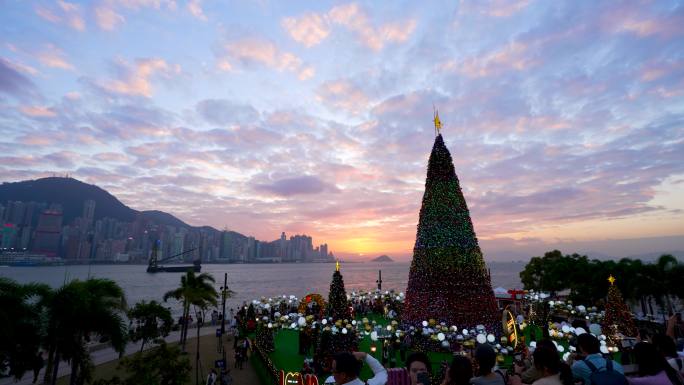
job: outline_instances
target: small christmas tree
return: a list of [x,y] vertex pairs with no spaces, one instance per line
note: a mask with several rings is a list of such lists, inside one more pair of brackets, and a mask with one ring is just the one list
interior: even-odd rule
[[617,332],[625,336],[632,337],[637,336],[638,332],[633,319],[631,310],[624,301],[620,291],[615,284],[616,279],[612,275],[607,279],[611,283],[609,287],[603,324],[607,336],[614,341],[617,339]]
[[339,270],[339,261],[336,264],[336,270],[333,275],[330,287],[328,305],[328,314],[335,320],[342,320],[350,318],[350,313],[343,278]]
[[262,323],[257,327],[256,336],[256,343],[264,352],[269,353],[273,352],[275,349],[274,345],[273,330],[267,326]]

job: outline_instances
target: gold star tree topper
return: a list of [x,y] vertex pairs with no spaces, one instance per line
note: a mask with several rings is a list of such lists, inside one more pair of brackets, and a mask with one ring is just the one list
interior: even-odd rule
[[340,269],[340,264],[338,259],[336,262],[336,271],[339,271]]
[[433,118],[435,128],[435,132],[436,136],[440,134],[441,132],[440,133],[442,126],[437,110],[435,110],[434,113],[434,120]]
[[617,280],[612,276],[612,273],[607,280],[610,282],[611,286],[615,284],[613,283]]

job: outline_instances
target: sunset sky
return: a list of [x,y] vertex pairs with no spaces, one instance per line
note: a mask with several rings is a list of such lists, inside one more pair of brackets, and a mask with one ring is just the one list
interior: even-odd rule
[[190,224],[227,228],[265,240],[277,239],[281,232],[310,234],[316,243],[327,242],[335,254],[374,256],[384,253],[401,258],[410,258],[433,136],[433,104],[439,109],[445,142],[450,150],[487,259],[517,259],[560,246],[564,252],[591,251],[615,256],[684,249],[684,2],[663,0],[653,1],[390,1],[348,2],[261,0],[248,1],[98,0],[81,2],[0,0],[0,181],[16,181],[63,173],[106,189],[132,208],[166,210]]

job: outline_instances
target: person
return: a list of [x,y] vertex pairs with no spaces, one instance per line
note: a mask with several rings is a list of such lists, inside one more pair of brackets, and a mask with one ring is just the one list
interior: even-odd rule
[[223,369],[221,373],[220,381],[220,385],[231,385],[233,381],[232,377],[230,373],[230,369]]
[[418,377],[421,376],[427,375],[429,379],[431,372],[431,366],[430,361],[428,357],[425,353],[419,352],[414,352],[407,357],[405,367],[407,368],[411,385],[418,385]]
[[493,371],[496,364],[496,354],[491,345],[483,344],[478,346],[475,352],[475,359],[479,367],[478,376],[471,379],[471,385],[505,385],[507,381],[504,374],[500,370]]
[[638,342],[634,348],[634,353],[635,359],[638,369],[638,377],[629,378],[629,383],[633,385],[684,385],[684,382],[678,372],[671,367],[667,362],[664,356],[659,353],[655,345],[647,342]]
[[207,377],[206,385],[214,385],[217,379],[217,374],[215,369],[212,369],[208,376]]
[[[520,377],[521,382],[525,384],[531,384],[543,377],[541,372],[535,367],[533,360],[533,356],[529,359],[521,360],[517,362],[514,362],[514,374]],[[547,339],[543,339],[535,343],[537,348],[546,347],[550,349],[556,349],[555,345],[551,340]]]
[[684,377],[684,359],[680,358],[677,352],[676,347],[674,340],[670,337],[666,335],[661,334],[657,334],[653,336],[652,341],[656,348],[665,358],[670,366],[678,372]]
[[540,374],[540,378],[533,382],[532,385],[573,385],[574,383],[572,374],[569,367],[559,359],[557,347],[550,341],[552,343],[539,344],[533,354],[534,366]]
[[[577,347],[580,354],[571,355],[568,363],[571,367],[572,373],[575,379],[582,380],[585,385],[592,384],[591,379],[593,372],[616,372],[615,377],[624,376],[624,372],[623,368],[619,363],[608,360],[601,355],[600,350],[600,342],[594,335],[587,333],[577,336]],[[616,380],[622,382],[622,379]],[[612,369],[610,371],[609,364]]]
[[460,355],[455,355],[447,371],[444,379],[440,385],[469,385],[470,381],[473,376],[472,369],[472,363],[467,357]]
[[43,352],[42,350],[38,352],[34,358],[32,367],[34,376],[32,382],[34,385],[37,381],[40,373],[40,371],[45,365],[45,361],[43,356]]
[[[384,385],[387,381],[387,373],[384,367],[373,357],[363,352],[344,352],[336,354],[333,358],[332,368],[334,383],[338,385],[361,385],[365,384],[372,385]],[[369,365],[375,377],[373,377],[364,382],[358,378],[364,361]],[[330,377],[326,382],[329,383]]]

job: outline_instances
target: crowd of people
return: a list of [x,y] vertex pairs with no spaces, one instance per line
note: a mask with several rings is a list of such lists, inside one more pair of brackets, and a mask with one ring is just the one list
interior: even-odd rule
[[[465,352],[453,356],[450,364],[443,363],[443,369],[437,378],[433,378],[432,364],[426,353],[416,352],[409,354],[405,361],[406,374],[411,385],[427,385],[431,384],[452,385],[521,385],[525,384],[538,385],[684,385],[684,372],[682,362],[682,353],[677,351],[677,341],[670,336],[663,334],[655,335],[634,345],[631,354],[634,364],[631,368],[632,372],[625,375],[625,367],[600,351],[600,340],[591,334],[585,333],[577,337],[576,350],[565,362],[559,355],[556,344],[548,339],[538,341],[531,353],[515,361],[512,369],[502,370],[497,365],[497,355],[492,347],[487,344],[479,345],[472,354]],[[385,385],[389,378],[387,369],[372,355],[361,352],[345,352],[334,355],[332,363],[332,374],[325,382],[329,384],[346,385]],[[364,363],[368,365],[373,372],[373,376],[365,381],[359,378]]]

